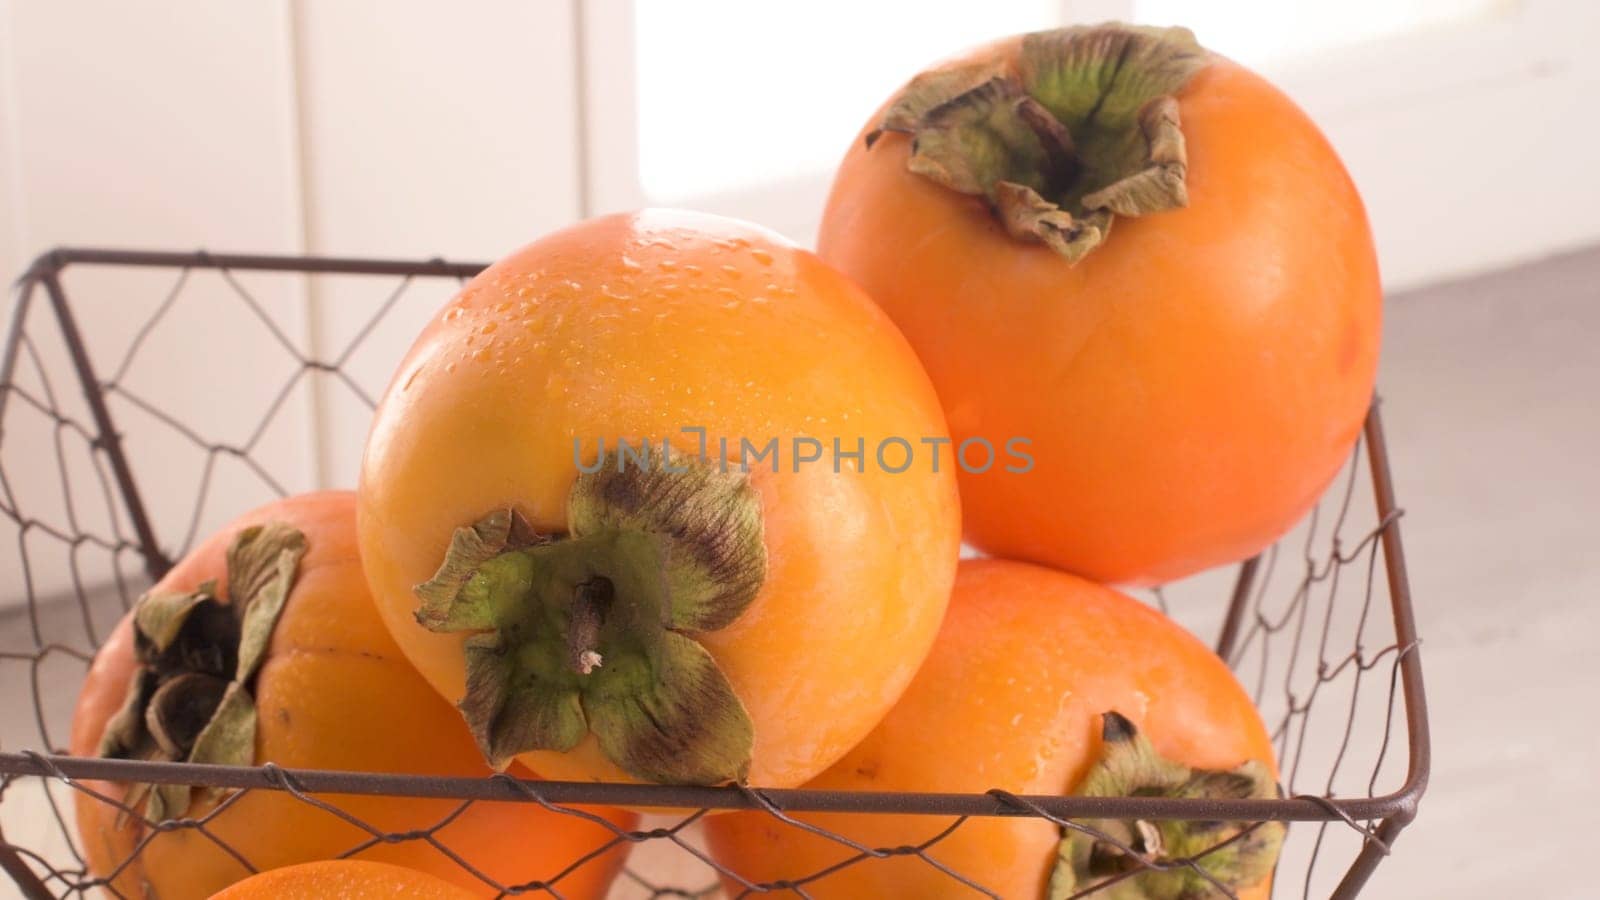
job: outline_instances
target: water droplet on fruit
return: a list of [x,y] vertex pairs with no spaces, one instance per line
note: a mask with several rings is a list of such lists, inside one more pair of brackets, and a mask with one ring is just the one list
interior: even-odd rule
[[770,266],[774,260],[772,254],[760,248],[752,248],[749,255],[758,263],[764,266]]

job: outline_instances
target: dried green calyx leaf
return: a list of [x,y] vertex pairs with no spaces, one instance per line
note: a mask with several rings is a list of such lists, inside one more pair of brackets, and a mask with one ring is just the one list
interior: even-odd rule
[[[1065,829],[1048,889],[1049,900],[1060,900],[1102,885],[1095,894],[1113,900],[1224,900],[1270,876],[1286,831],[1283,822],[1093,820],[1082,823],[1113,840],[1102,840],[1074,829]],[[1280,792],[1267,767],[1254,759],[1231,770],[1194,769],[1163,758],[1127,718],[1113,711],[1102,715],[1102,756],[1075,793],[1086,796],[1152,796],[1198,799],[1275,799]]]
[[1043,243],[1074,263],[1107,239],[1115,216],[1142,216],[1187,205],[1187,161],[1175,93],[1212,59],[1185,28],[1162,29],[1114,24],[1059,29],[1024,35],[1015,72],[995,64],[973,64],[925,73],[912,80],[892,102],[877,129],[867,135],[869,147],[885,132],[900,132],[912,137],[908,169],[953,191],[983,198],[1012,237]]
[[694,638],[732,623],[753,602],[767,574],[759,500],[746,475],[687,457],[679,462],[609,468],[579,475],[569,497],[565,535],[538,535],[512,510],[497,511],[457,531],[436,577],[417,588],[419,623],[437,632],[474,631],[464,645],[467,687],[459,707],[490,764],[501,769],[517,754],[534,750],[568,751],[592,731],[609,760],[641,781],[711,785],[744,777],[755,738],[747,712],[711,656]]
[[227,558],[229,591],[233,610],[241,623],[235,681],[248,681],[255,673],[264,657],[270,636],[293,584],[296,569],[306,550],[306,542],[303,533],[279,522],[243,529],[228,550]]
[[580,477],[575,483],[568,504],[569,533],[576,536],[612,531],[662,535],[661,550],[666,599],[665,615],[670,628],[690,634],[718,630],[732,623],[753,600],[766,576],[766,558],[759,500],[745,475],[720,471],[717,466],[691,462],[680,467],[638,466],[619,471],[610,468]]
[[[98,750],[102,757],[233,765],[253,764],[256,714],[251,688],[307,547],[304,534],[279,522],[243,529],[228,548],[227,561],[230,603],[219,599],[215,582],[206,582],[189,594],[151,592],[141,597],[132,611],[137,668],[121,708],[108,722]],[[158,820],[186,815],[193,801],[193,789],[184,785],[138,785],[129,790],[130,807],[143,800],[147,818]]]

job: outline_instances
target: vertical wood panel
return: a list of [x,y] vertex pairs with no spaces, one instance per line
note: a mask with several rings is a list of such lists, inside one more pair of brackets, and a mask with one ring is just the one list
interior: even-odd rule
[[317,252],[347,254],[481,256],[499,254],[573,217],[577,211],[573,18],[570,4],[475,0],[445,6],[416,2],[301,2],[295,4],[309,240]]
[[634,0],[579,0],[582,17],[582,101],[585,107],[583,143],[586,156],[585,187],[591,215],[639,207],[645,200],[639,179],[639,155],[638,100]]
[[21,231],[19,180],[17,165],[19,123],[16,115],[13,94],[14,79],[13,20],[13,0],[0,0],[0,277],[8,286],[24,262]]
[[[0,254],[9,281],[22,261],[59,244],[295,252],[302,249],[285,2],[221,4],[199,0],[176,0],[159,6],[80,1],[6,0],[0,7],[0,78],[5,134],[0,143],[0,199],[5,205]],[[217,444],[246,441],[295,362],[269,339],[221,278],[197,276],[125,375],[124,384]],[[0,458],[28,514],[77,531],[67,516],[57,457],[65,454],[78,525],[104,534],[112,525],[86,446],[52,426],[47,417],[12,405]],[[113,407],[163,544],[179,549],[198,501],[208,456],[183,435],[113,397]],[[101,377],[109,378],[142,324],[162,304],[176,273],[81,268],[67,271],[65,281]],[[308,391],[291,396],[259,440],[259,455],[272,457],[272,475],[293,489],[307,486],[311,460]],[[196,527],[203,534],[270,492],[238,459],[218,455]],[[36,593],[48,594],[70,588],[72,565],[85,587],[105,581],[110,569],[86,549],[75,552],[34,534],[28,543]],[[65,414],[82,418],[83,404],[48,319],[36,308],[30,327]],[[305,330],[303,293],[293,280],[246,280],[280,328],[298,338]],[[20,559],[14,547],[0,548],[0,603],[16,601],[21,592]],[[241,339],[216,341],[222,331]]]
[[298,199],[288,166],[292,151],[283,3],[220,4],[198,0],[172,0],[157,9],[140,4],[38,0],[12,0],[11,59],[25,239],[29,251],[64,242],[172,248],[204,245],[213,249],[296,250],[299,243]]
[[[294,5],[308,240],[315,253],[492,259],[580,216],[573,4],[476,0],[444,6],[418,2],[302,3]],[[330,485],[353,486],[367,419],[366,408],[340,386],[329,384],[319,398],[322,479]],[[381,387],[425,318],[447,293],[435,285],[409,292],[390,319],[350,360],[357,380]],[[314,285],[314,326],[321,349],[335,355],[362,326],[375,292],[390,286],[323,278]]]

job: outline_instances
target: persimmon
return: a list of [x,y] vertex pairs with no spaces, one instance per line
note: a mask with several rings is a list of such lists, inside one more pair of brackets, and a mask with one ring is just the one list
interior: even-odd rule
[[239,882],[214,895],[212,900],[363,900],[467,900],[476,896],[451,883],[423,872],[394,865],[360,860],[331,860],[305,863],[267,871]]
[[[998,788],[1020,795],[1056,795],[1276,798],[1276,767],[1269,737],[1249,699],[1225,665],[1193,636],[1158,612],[1116,591],[1058,571],[1009,560],[963,560],[945,623],[926,663],[898,704],[863,742],[806,787],[814,789],[974,793]],[[1126,899],[1183,897],[1201,900],[1226,896],[1213,882],[1184,866],[1121,877],[1137,865],[1115,844],[1035,818],[971,818],[926,851],[933,860],[1005,898],[1065,897],[1118,877],[1118,887],[1105,895]],[[1205,853],[1201,863],[1212,877],[1245,900],[1265,899],[1283,832],[1282,823],[1111,821],[1083,822],[1153,860],[1172,861]],[[850,847],[781,822],[765,812],[741,812],[707,819],[708,842],[715,859],[743,879],[759,883],[808,878],[857,855]],[[972,890],[918,857],[857,860],[803,886],[812,897],[969,897]],[[873,849],[918,845],[950,827],[949,817],[885,814],[791,814]],[[743,889],[731,876],[724,881],[732,895]]]
[[[490,775],[458,714],[411,668],[384,627],[365,585],[356,547],[354,495],[348,491],[295,496],[250,512],[209,538],[175,566],[123,619],[97,655],[78,700],[71,733],[72,753],[122,758],[450,776]],[[227,792],[195,788],[90,782],[86,786],[104,798],[75,794],[78,829],[90,870],[126,897],[202,898],[252,874],[240,857],[259,870],[333,857],[361,848],[358,859],[404,864],[486,896],[497,892],[427,841],[375,842],[369,832],[282,791],[255,790],[215,811]],[[452,819],[458,800],[374,796],[321,797],[386,834],[433,829],[438,841],[484,874],[509,885],[553,877],[585,854],[605,847],[614,834],[595,822],[521,803],[479,801]],[[563,897],[602,897],[620,868],[625,850],[619,845],[559,880]],[[188,827],[158,831],[149,822],[209,816],[203,833]],[[634,815],[612,810],[597,812],[623,829],[634,827]]]
[[1308,117],[1262,77],[1199,46],[1188,31],[1108,24],[1029,34],[992,44],[913,78],[868,125],[839,167],[819,231],[819,255],[859,283],[893,317],[920,355],[941,397],[956,441],[1022,439],[1035,465],[958,472],[968,541],[991,555],[1042,562],[1108,583],[1159,583],[1256,553],[1292,526],[1327,486],[1356,440],[1374,385],[1382,306],[1375,252],[1362,201],[1334,150]]
[[423,675],[461,708],[492,765],[517,759],[551,778],[793,785],[823,770],[868,732],[908,683],[938,631],[959,550],[959,508],[943,416],[927,377],[894,325],[858,288],[809,253],[758,227],[690,212],[650,211],[594,219],[544,237],[484,270],[439,312],[405,358],[377,412],[364,457],[359,496],[361,551],[374,595],[398,643]]

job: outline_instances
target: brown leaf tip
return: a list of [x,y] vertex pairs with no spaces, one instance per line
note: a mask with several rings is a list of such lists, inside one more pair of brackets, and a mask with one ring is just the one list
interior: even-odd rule
[[1138,731],[1135,725],[1126,717],[1115,711],[1108,711],[1102,715],[1102,741],[1109,744],[1132,741],[1137,737]]

